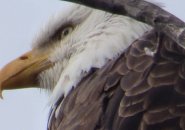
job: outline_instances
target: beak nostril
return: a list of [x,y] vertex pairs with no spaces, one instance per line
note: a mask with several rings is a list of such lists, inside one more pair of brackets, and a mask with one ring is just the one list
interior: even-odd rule
[[28,57],[24,55],[19,58],[20,60],[24,60],[28,59]]

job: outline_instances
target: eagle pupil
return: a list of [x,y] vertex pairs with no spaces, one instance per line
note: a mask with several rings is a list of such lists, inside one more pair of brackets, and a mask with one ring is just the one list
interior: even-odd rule
[[69,29],[65,29],[63,33],[63,36],[67,36],[69,33]]
[[73,28],[71,27],[68,27],[64,28],[64,29],[62,33],[62,38],[66,37],[71,31],[72,33]]

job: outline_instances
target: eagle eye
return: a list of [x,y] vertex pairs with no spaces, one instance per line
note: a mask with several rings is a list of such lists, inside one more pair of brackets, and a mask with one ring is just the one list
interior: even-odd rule
[[73,26],[69,25],[65,26],[63,26],[60,28],[52,35],[51,40],[55,40],[53,41],[58,40],[59,40],[63,39],[70,34],[73,30],[74,29]]
[[65,30],[62,31],[62,37],[66,37],[68,34],[72,32],[73,28],[71,27],[67,27],[63,29]]
[[72,26],[68,26],[66,27],[62,30],[61,39],[65,38],[65,37],[73,31],[73,27]]

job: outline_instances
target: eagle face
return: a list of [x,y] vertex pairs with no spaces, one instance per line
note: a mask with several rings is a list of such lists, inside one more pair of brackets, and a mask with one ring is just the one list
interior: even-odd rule
[[91,68],[100,68],[105,65],[108,61],[118,57],[132,42],[138,38],[145,32],[151,29],[147,24],[141,23],[130,18],[118,15],[112,14],[102,11],[93,9],[79,5],[74,5],[66,12],[62,12],[62,14],[53,17],[36,38],[33,43],[32,50],[16,59],[3,68],[0,72],[0,86],[1,90],[8,89],[12,89],[32,87],[40,87],[48,90],[52,93],[51,96],[50,102],[52,105],[62,96],[66,96],[74,86],[75,88],[81,79],[87,75]]

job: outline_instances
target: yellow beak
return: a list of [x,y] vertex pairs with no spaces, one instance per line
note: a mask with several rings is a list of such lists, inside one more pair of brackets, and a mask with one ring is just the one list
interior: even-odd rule
[[2,90],[13,89],[25,88],[34,87],[38,87],[38,82],[37,77],[40,72],[52,66],[52,63],[48,61],[48,54],[44,53],[36,53],[34,52],[36,51],[32,50],[19,57],[8,64],[1,70],[0,71],[0,95],[1,95]]

